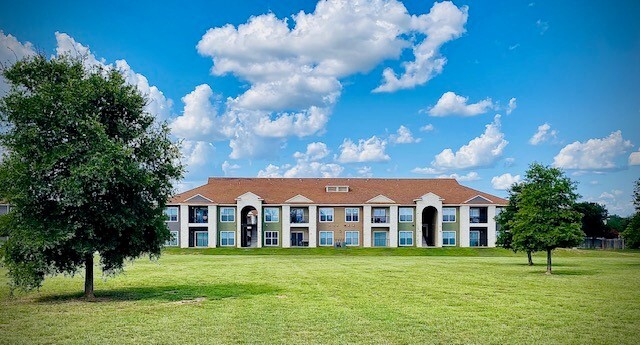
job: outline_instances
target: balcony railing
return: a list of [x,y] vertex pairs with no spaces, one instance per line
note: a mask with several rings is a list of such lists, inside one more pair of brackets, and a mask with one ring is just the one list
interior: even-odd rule
[[371,222],[374,223],[378,224],[383,223],[390,223],[389,216],[374,216],[371,218]]
[[308,216],[292,215],[290,217],[290,223],[295,224],[300,224],[309,223],[309,219]]
[[485,217],[470,217],[470,223],[487,223],[487,218]]

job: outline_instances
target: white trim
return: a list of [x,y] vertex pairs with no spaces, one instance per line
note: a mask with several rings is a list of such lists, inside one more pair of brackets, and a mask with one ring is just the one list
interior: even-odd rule
[[[204,248],[208,247],[208,231],[194,231],[194,248]],[[198,243],[197,236],[199,233],[203,233],[207,235],[207,244],[203,246],[198,246]]]
[[478,194],[479,195],[473,196],[475,197],[470,198],[463,202],[463,204],[465,204],[470,201],[474,199],[479,197],[491,203],[492,205],[494,202],[483,196]]
[[[356,207],[346,207],[344,208],[345,214],[345,222],[348,223],[359,223],[360,221],[360,209]],[[347,210],[356,210],[356,216],[358,220],[354,221],[353,218],[353,214],[352,216],[352,220],[347,220]]]
[[[264,207],[263,210],[263,218],[265,223],[279,223],[280,221],[280,208],[276,207]],[[272,215],[272,219],[269,221],[266,220],[267,213],[266,211],[267,209],[276,210],[277,212],[277,220],[274,221]]]
[[[409,231],[402,230],[404,231],[398,231],[398,245],[401,247],[409,247],[414,246],[414,240],[415,242],[414,235],[414,231],[409,230]],[[411,234],[410,238],[411,240],[411,244],[401,244],[400,239],[401,241],[402,236],[400,235],[403,233],[409,233]]]
[[[223,247],[235,247],[236,245],[236,235],[235,231],[220,231],[220,246]],[[232,235],[233,243],[224,245],[222,244],[222,240],[223,236],[221,235],[224,233],[231,233]]]
[[185,203],[194,198],[198,196],[203,197],[201,198],[205,199],[210,202],[213,203],[213,200],[210,199],[206,197],[201,194],[197,193],[199,194],[196,194],[183,201]]
[[[481,247],[481,242],[480,231],[476,230],[470,230],[469,233],[469,247]],[[477,240],[478,238],[478,245],[474,246],[471,245],[471,233],[477,233],[478,235]]]
[[[457,219],[457,211],[455,207],[443,207],[442,209],[442,213],[443,223],[456,223]],[[449,220],[444,221],[445,214],[445,210],[448,210],[446,209],[451,209],[455,212],[453,212],[454,219],[453,221]]]
[[285,203],[312,203],[314,202],[310,199],[300,194],[297,195],[285,201]]
[[[399,207],[398,210],[398,217],[399,223],[413,223],[415,215],[414,216],[415,211],[415,207]],[[406,221],[401,220],[401,215],[402,217],[401,210],[408,209],[410,210],[411,220],[409,221],[404,220]]]
[[[457,240],[456,231],[442,231],[442,245],[443,247],[448,246],[454,247],[456,246],[458,241]],[[444,241],[446,232],[447,233],[452,233],[454,234],[453,238],[454,242],[454,244],[445,244]]]
[[[388,231],[381,231],[377,230],[379,231],[372,231],[372,247],[389,247],[388,243],[387,243],[389,240]],[[378,233],[385,233],[385,245],[383,246],[379,246],[375,245],[376,242],[375,238],[375,234]]]
[[[329,246],[333,246],[335,241],[334,232],[335,231],[319,231],[318,245],[320,246],[324,246],[328,247]],[[331,244],[321,244],[322,240],[322,233],[331,233]]]
[[[234,223],[236,220],[236,208],[234,207],[220,207],[220,212],[219,221],[222,223]],[[233,219],[232,221],[226,220],[227,221],[222,220],[223,212],[226,209],[232,209],[233,211]]]
[[329,185],[325,186],[325,192],[349,192],[349,186],[345,185]]
[[[275,231],[269,230],[270,231],[265,231],[264,242],[264,246],[273,247],[278,247],[280,243],[280,240],[279,231]],[[272,244],[266,244],[267,242],[267,234],[269,233],[273,234],[275,233],[276,234],[275,239],[276,243],[274,245],[273,242],[274,238],[272,236],[271,238]]]
[[237,201],[249,198],[256,199],[261,201],[264,200],[263,198],[251,192],[247,192],[237,197],[235,200],[237,200]]
[[[345,245],[348,246],[359,246],[360,244],[360,232],[356,230],[355,231],[351,230],[349,231],[345,231]],[[347,240],[347,233],[356,233],[357,235],[357,243],[353,244],[346,244]]]
[[384,195],[380,194],[372,198],[365,202],[368,203],[380,203],[391,204],[396,202]]
[[[334,208],[330,207],[324,207],[318,209],[318,221],[322,223],[330,223],[334,222],[335,216],[335,212]],[[331,210],[331,218],[330,222],[329,220],[322,221],[321,219],[322,215],[321,214],[322,210]],[[328,219],[328,214],[326,218]]]

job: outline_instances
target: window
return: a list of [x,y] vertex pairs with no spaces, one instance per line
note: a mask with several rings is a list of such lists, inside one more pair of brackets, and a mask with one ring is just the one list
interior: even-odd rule
[[275,231],[266,231],[265,234],[265,246],[278,246],[278,240],[279,232]]
[[164,209],[165,221],[170,222],[177,222],[178,220],[178,207],[168,207]]
[[279,209],[277,208],[265,208],[264,211],[264,221],[267,222],[271,223],[275,223],[279,222]]
[[208,232],[204,231],[196,231],[194,232],[195,238],[195,247],[207,247],[208,245]]
[[409,223],[413,222],[413,209],[411,208],[399,208],[399,221],[403,223]]
[[302,208],[292,208],[290,211],[290,222],[293,223],[308,223],[308,217],[305,216],[304,211],[306,211]]
[[170,235],[171,235],[170,239],[165,242],[165,246],[172,246],[174,247],[179,245],[178,238],[179,240],[179,232],[177,231],[170,231]]
[[474,207],[470,208],[470,222],[473,223],[487,223],[487,207]]
[[345,221],[348,222],[358,222],[359,220],[359,209],[357,208],[346,208],[345,211]]
[[334,209],[332,208],[320,208],[319,210],[320,216],[319,214],[320,220],[320,222],[333,222],[334,213]]
[[469,237],[470,241],[470,245],[471,247],[475,247],[480,246],[480,232],[478,231],[470,231]]
[[357,231],[346,231],[345,234],[345,245],[348,246],[358,246],[359,244],[359,232]]
[[387,214],[387,209],[383,208],[374,208],[373,211],[372,223],[388,223],[389,221]]
[[349,186],[325,186],[326,192],[348,192],[349,190]]
[[235,246],[235,232],[233,231],[223,231],[221,232],[220,233],[220,245],[223,246]]
[[443,246],[455,246],[456,244],[456,232],[452,231],[443,231]]
[[413,246],[413,232],[411,231],[400,231],[399,234],[399,245],[402,246]]
[[385,231],[375,231],[377,232],[373,232],[374,237],[374,241],[373,246],[376,247],[383,247],[387,246],[387,232]]
[[235,220],[235,209],[233,208],[228,207],[224,207],[220,209],[220,221],[223,222],[234,222]]
[[442,209],[443,215],[443,222],[456,222],[456,209],[454,208],[444,208]]
[[208,219],[208,207],[206,206],[190,206],[189,209],[189,223],[207,223]]
[[320,246],[332,246],[333,244],[333,235],[334,235],[333,231],[320,231]]

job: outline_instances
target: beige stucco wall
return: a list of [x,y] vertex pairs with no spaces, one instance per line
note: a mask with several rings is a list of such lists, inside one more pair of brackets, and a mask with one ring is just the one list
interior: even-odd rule
[[[334,241],[344,241],[346,231],[359,231],[359,241],[361,247],[363,239],[362,241],[363,233],[362,235],[363,223],[363,212],[362,207],[325,207],[334,209],[334,222],[320,222],[319,217],[320,212],[319,209],[324,207],[318,207],[318,219],[316,219],[317,225],[317,232],[324,231],[334,231]],[[359,217],[358,222],[345,222],[345,208],[355,208],[359,209]]]

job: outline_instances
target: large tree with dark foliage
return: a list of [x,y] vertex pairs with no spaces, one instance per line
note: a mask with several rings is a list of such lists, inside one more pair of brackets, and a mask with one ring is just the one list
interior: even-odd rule
[[580,228],[581,215],[575,209],[575,204],[578,197],[575,182],[571,181],[560,169],[544,166],[534,162],[527,171],[525,179],[519,185],[519,191],[515,196],[516,209],[512,220],[508,222],[512,236],[512,247],[530,245],[533,250],[544,250],[547,254],[547,275],[552,273],[552,252],[555,248],[576,246],[583,240],[584,234]]
[[48,59],[43,56],[36,56],[18,62],[2,72],[12,89],[0,102],[0,143],[7,151],[0,165],[0,198],[12,204],[11,212],[0,221],[0,227],[9,237],[1,252],[2,261],[8,269],[12,288],[32,289],[40,286],[46,276],[59,273],[74,274],[85,267],[85,298],[94,298],[93,285],[94,254],[99,254],[101,268],[107,275],[123,269],[124,261],[146,255],[158,257],[164,242],[171,237],[164,221],[163,210],[172,190],[172,182],[182,176],[183,167],[178,163],[179,149],[170,139],[167,124],[158,124],[152,115],[144,111],[146,100],[135,87],[127,84],[120,72],[114,69],[86,68],[80,60],[66,57]]
[[602,205],[591,202],[580,202],[575,205],[575,210],[582,215],[581,221],[582,225],[582,230],[586,236],[591,238],[592,243],[594,243],[596,238],[603,237],[609,233],[606,223],[608,216],[608,210]]

